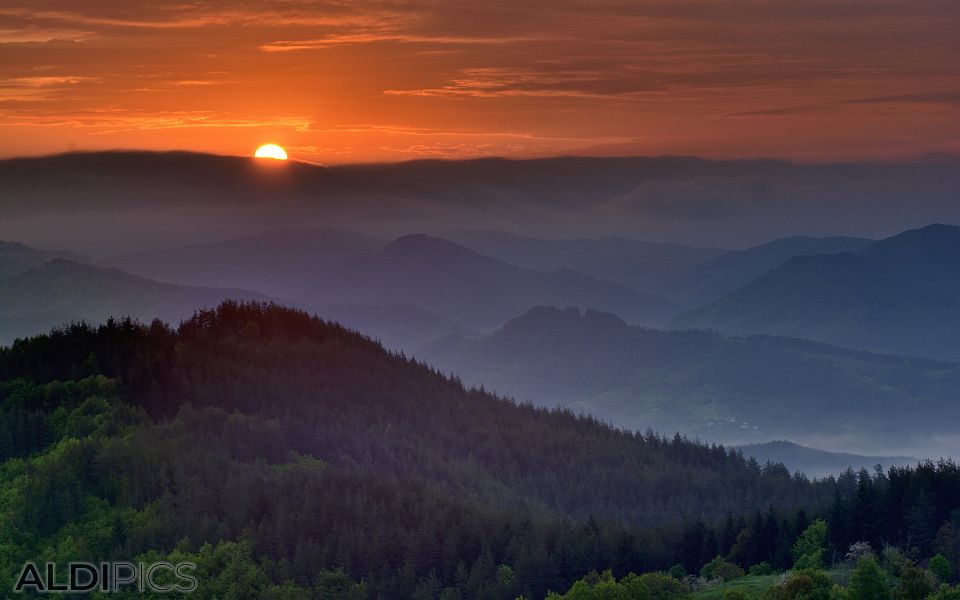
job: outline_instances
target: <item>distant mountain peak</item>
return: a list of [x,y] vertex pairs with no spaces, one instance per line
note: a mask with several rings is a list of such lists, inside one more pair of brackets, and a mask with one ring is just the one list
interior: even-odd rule
[[939,223],[935,223],[919,228],[905,231],[901,233],[878,241],[866,248],[864,253],[870,255],[886,249],[895,248],[900,250],[910,248],[933,248],[945,244],[952,246],[960,246],[960,226]]
[[88,262],[88,258],[71,252],[42,250],[17,241],[0,241],[0,278],[11,277],[41,266],[51,261],[58,260],[65,260],[79,264]]
[[107,274],[120,277],[146,281],[146,280],[138,276],[127,273],[115,268],[107,268],[99,267],[67,258],[62,258],[58,257],[50,260],[32,270],[21,274],[21,278],[29,276],[33,273],[55,275],[81,273],[91,276],[106,276]]
[[480,254],[464,246],[439,237],[421,233],[401,236],[386,246],[380,253],[386,255],[417,255],[421,254],[428,255],[435,253],[441,253],[448,256],[452,254],[463,256],[481,256]]
[[538,306],[532,308],[525,313],[505,323],[494,335],[503,337],[526,336],[540,337],[546,335],[553,337],[566,338],[572,336],[583,339],[614,333],[623,333],[628,331],[629,325],[616,314],[591,309],[581,310],[575,307],[561,308],[553,306]]
[[595,324],[609,324],[624,327],[628,326],[626,322],[614,313],[606,312],[593,309],[582,310],[576,307],[563,308],[543,305],[531,308],[524,314],[511,320],[510,322],[534,321],[543,322],[572,322],[583,321]]

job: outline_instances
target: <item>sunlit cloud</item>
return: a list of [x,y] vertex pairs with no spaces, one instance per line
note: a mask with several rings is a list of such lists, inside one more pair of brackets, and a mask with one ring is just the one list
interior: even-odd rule
[[228,81],[207,80],[197,79],[195,80],[181,80],[173,82],[174,86],[185,87],[200,87],[216,85],[221,85],[229,83]]
[[[381,160],[385,157],[576,151],[657,152],[712,155],[867,156],[949,149],[960,143],[956,81],[960,81],[960,47],[954,42],[960,22],[955,0],[838,0],[834,2],[797,2],[678,0],[520,0],[467,3],[418,0],[217,0],[177,3],[70,0],[7,0],[0,9],[0,95],[8,153],[41,151],[28,132],[42,127],[47,137],[126,146],[221,148],[224,153],[245,151],[252,142],[241,131],[258,128],[295,133],[287,144],[321,160],[323,154]],[[363,128],[356,123],[390,123]]]
[[93,113],[70,116],[23,116],[0,124],[0,126],[62,127],[66,126],[78,128],[99,130],[93,133],[106,134],[128,131],[143,131],[173,129],[215,128],[288,128],[294,130],[306,130],[309,126],[309,120],[293,117],[242,118],[205,112],[193,112],[179,111],[155,114],[133,114],[122,111],[104,111],[100,113]]
[[0,80],[0,86],[5,87],[9,86],[14,87],[39,88],[57,86],[72,85],[87,81],[95,81],[95,78],[79,76],[30,76],[28,77],[20,77],[3,80]]
[[57,42],[81,42],[95,36],[93,32],[70,29],[66,29],[31,27],[20,29],[0,29],[0,44],[23,44]]
[[333,14],[323,14],[315,11],[275,10],[262,3],[242,11],[231,7],[198,4],[194,5],[152,5],[153,10],[141,9],[128,10],[127,12],[138,17],[104,16],[90,14],[76,10],[37,10],[26,8],[0,8],[0,17],[13,17],[43,22],[58,22],[112,28],[171,29],[191,29],[237,25],[243,26],[256,25],[312,27],[319,26],[358,26],[381,22],[384,16],[369,15],[363,10],[338,11]]

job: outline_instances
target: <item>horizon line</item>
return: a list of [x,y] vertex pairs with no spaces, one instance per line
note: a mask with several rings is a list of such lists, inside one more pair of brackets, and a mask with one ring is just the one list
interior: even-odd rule
[[[775,156],[745,156],[722,158],[693,154],[635,154],[615,155],[564,153],[552,155],[514,156],[495,154],[466,157],[426,157],[397,160],[351,161],[326,163],[290,158],[274,166],[280,167],[284,162],[323,168],[355,166],[399,165],[417,163],[463,163],[487,161],[519,162],[536,162],[569,159],[594,160],[634,160],[679,159],[726,163],[746,163],[775,162],[794,165],[838,165],[935,164],[960,166],[960,155],[948,152],[927,152],[920,155],[886,159],[811,160],[807,161]],[[223,158],[257,160],[253,155],[226,154],[179,148],[166,149],[122,148],[92,150],[72,150],[39,154],[0,156],[0,163],[16,161],[37,160],[75,156],[134,154],[151,155],[190,155]]]

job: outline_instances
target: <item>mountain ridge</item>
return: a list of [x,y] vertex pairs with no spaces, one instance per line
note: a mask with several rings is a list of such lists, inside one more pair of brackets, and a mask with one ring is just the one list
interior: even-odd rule
[[135,317],[147,321],[156,318],[170,322],[189,317],[199,308],[216,305],[228,298],[243,300],[268,300],[266,295],[244,290],[186,286],[157,282],[124,272],[114,268],[107,269],[59,258],[5,280],[0,288],[0,325],[5,321],[9,331],[0,330],[0,343],[11,343],[14,338],[27,334],[33,334],[75,321],[87,321],[97,323],[115,315]]
[[[924,437],[935,431],[955,435],[950,425],[960,414],[949,400],[960,391],[960,367],[956,363],[886,355],[826,346],[821,343],[773,336],[730,337],[707,331],[664,331],[628,326],[621,318],[596,312],[539,306],[481,339],[467,339],[453,335],[423,347],[423,356],[444,370],[456,373],[469,383],[549,406],[557,404],[585,412],[621,426],[683,432],[715,441],[738,444],[784,437],[811,444],[880,449],[890,442],[883,432],[897,432],[899,439],[921,447]],[[904,406],[913,407],[903,416]]]
[[620,310],[633,322],[660,323],[676,311],[676,306],[665,299],[602,280],[568,269],[549,271],[526,270],[498,259],[486,256],[450,241],[423,234],[403,236],[387,246],[378,254],[358,262],[334,276],[325,290],[319,285],[315,293],[326,303],[346,302],[408,304],[424,309],[474,329],[484,329],[498,326],[521,312],[544,302],[561,302],[580,306]]
[[960,282],[956,281],[954,265],[960,260],[960,226],[933,225],[874,242],[857,253],[826,254],[793,258],[745,285],[712,302],[674,317],[670,325],[677,328],[711,328],[734,334],[764,333],[809,338],[831,344],[889,353],[914,355],[949,360],[960,360],[960,353],[954,341],[960,337]]
[[[686,157],[564,157],[524,160],[418,161],[396,164],[320,166],[294,162],[266,165],[249,158],[182,153],[106,152],[0,161],[0,196],[6,220],[0,224],[0,237],[15,237],[33,245],[66,247],[99,256],[241,235],[263,227],[330,227],[362,230],[387,238],[412,231],[435,231],[467,228],[520,231],[545,238],[617,236],[719,247],[740,247],[799,233],[818,237],[841,234],[879,237],[890,234],[890,222],[908,227],[960,218],[954,197],[960,188],[960,170],[951,162],[833,163],[809,164],[775,160],[715,160]],[[902,201],[903,185],[910,185],[912,201],[908,208]],[[121,214],[138,216],[134,222],[121,220]]]

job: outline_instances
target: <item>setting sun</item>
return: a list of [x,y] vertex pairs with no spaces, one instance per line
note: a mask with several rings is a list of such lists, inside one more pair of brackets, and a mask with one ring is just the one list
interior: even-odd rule
[[266,158],[280,160],[287,160],[287,153],[283,148],[275,144],[265,144],[257,149],[255,153],[255,158]]

